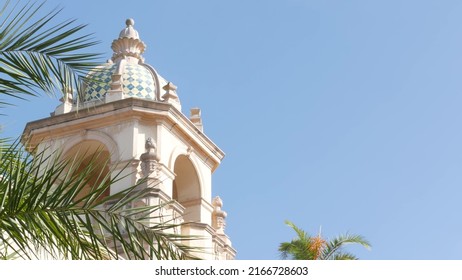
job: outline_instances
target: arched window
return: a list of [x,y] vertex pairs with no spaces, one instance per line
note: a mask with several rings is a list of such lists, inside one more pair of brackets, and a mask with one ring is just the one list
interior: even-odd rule
[[173,182],[172,198],[181,204],[185,209],[183,218],[185,222],[200,222],[201,191],[199,179],[195,168],[189,158],[183,155],[177,156],[174,166],[174,172],[176,176]]

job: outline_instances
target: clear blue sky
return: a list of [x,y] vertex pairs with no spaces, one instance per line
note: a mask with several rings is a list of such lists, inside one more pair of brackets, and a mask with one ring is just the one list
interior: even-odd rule
[[[288,219],[315,235],[321,225],[323,235],[330,237],[347,231],[364,235],[374,245],[371,251],[354,247],[346,247],[362,259],[462,259],[462,96],[462,1],[399,0],[377,1],[323,1],[317,0],[251,1],[247,0],[219,1],[118,1],[66,1],[48,0],[47,7],[63,6],[62,19],[75,18],[81,23],[89,23],[88,32],[93,32],[102,44],[94,49],[111,57],[110,44],[124,26],[125,19],[132,17],[143,41],[147,44],[146,59],[164,77],[178,86],[178,91],[185,113],[193,106],[201,107],[206,134],[228,154],[213,176],[214,194],[222,196],[228,216],[227,232],[237,250],[239,259],[279,259],[277,249],[280,242],[291,240],[295,235],[283,222]],[[20,135],[26,122],[47,116],[59,102],[46,96],[16,103],[19,107],[1,111],[9,115],[0,117],[4,135]]]

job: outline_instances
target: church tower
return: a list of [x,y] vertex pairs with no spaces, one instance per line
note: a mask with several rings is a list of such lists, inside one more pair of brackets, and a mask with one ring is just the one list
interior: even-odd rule
[[112,172],[111,176],[121,172],[127,176],[111,185],[110,192],[114,193],[137,183],[141,179],[146,179],[140,187],[152,188],[152,195],[148,203],[154,205],[175,200],[161,214],[181,225],[181,234],[199,237],[188,244],[202,248],[203,252],[197,256],[203,259],[234,259],[236,253],[224,231],[226,214],[222,209],[223,203],[219,197],[212,199],[212,174],[219,165],[224,156],[224,152],[203,133],[200,108],[191,109],[189,118],[182,113],[180,100],[174,84],[160,76],[154,68],[145,62],[142,56],[146,47],[134,27],[134,20],[128,19],[124,28],[112,43],[113,54],[111,60],[88,73],[88,82],[79,96],[68,93],[50,117],[28,123],[23,136],[28,142],[28,149],[42,151],[60,151],[64,157],[72,157],[82,150],[89,154],[98,152],[98,158],[103,162],[109,162],[111,166],[105,167],[105,172]]

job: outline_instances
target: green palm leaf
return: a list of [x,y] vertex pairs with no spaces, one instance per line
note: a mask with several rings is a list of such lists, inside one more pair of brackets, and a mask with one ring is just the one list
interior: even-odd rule
[[69,92],[73,93],[78,92],[85,74],[91,68],[98,64],[93,61],[100,56],[94,53],[79,53],[98,43],[89,35],[78,35],[86,25],[76,25],[74,19],[55,24],[55,18],[61,10],[56,9],[41,17],[37,14],[43,10],[43,4],[29,3],[20,6],[21,0],[15,6],[8,0],[0,10],[0,94],[3,94],[20,98],[24,95],[38,95],[40,91],[53,96],[58,92],[64,93]]
[[[121,179],[120,175],[112,178],[102,173],[96,176],[103,176],[100,184],[93,185],[88,192],[89,175],[94,175],[98,166],[93,159],[84,165],[77,159],[59,161],[60,154],[46,155],[46,152],[37,153],[34,157],[24,152],[17,143],[8,147],[4,144],[0,164],[0,245],[0,259],[14,256],[27,259],[43,258],[44,257],[64,259],[178,259],[193,258],[193,249],[182,244],[191,238],[170,233],[176,226],[169,222],[154,222],[159,218],[155,213],[164,205],[150,206],[133,206],[150,196],[150,189],[138,190],[137,185],[112,195],[101,198],[111,184]],[[86,194],[82,197],[83,190],[87,190]]]
[[293,223],[290,221],[285,221],[285,223],[295,231],[297,235],[291,242],[284,242],[280,244],[279,249],[280,255],[282,259],[288,259],[288,258],[296,260],[299,259],[314,259],[315,253],[309,250],[311,242],[311,237],[308,233],[303,230],[299,228]]
[[341,252],[337,252],[333,257],[332,259],[335,260],[358,260],[358,258],[354,255],[350,253]]
[[365,238],[360,235],[348,234],[340,235],[329,241],[326,245],[323,251],[322,255],[322,259],[328,260],[331,259],[356,259],[356,257],[352,255],[341,252],[342,247],[349,244],[358,244],[362,246],[367,249],[370,249],[371,245]]

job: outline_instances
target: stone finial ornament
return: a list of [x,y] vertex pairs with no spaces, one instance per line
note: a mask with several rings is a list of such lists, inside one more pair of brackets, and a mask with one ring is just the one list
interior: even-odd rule
[[126,20],[126,28],[125,28],[120,32],[119,37],[119,38],[123,38],[125,37],[127,38],[140,39],[139,36],[138,32],[133,27],[135,23],[133,19],[131,18],[130,18]]
[[178,96],[176,92],[177,88],[177,86],[170,82],[168,82],[163,88],[165,91],[166,93],[161,97],[165,100],[164,101],[171,104],[176,108],[181,111],[181,104]]
[[123,58],[131,57],[138,60],[143,60],[141,54],[143,54],[145,50],[146,46],[144,42],[140,40],[138,32],[134,28],[134,19],[126,19],[126,27],[119,33],[119,38],[113,41],[111,47],[114,52],[111,59],[115,63],[119,61]]
[[225,220],[227,216],[226,212],[222,210],[223,202],[219,196],[218,196],[213,199],[212,204],[212,205],[214,209],[212,213],[212,225],[218,234],[224,234],[224,231],[226,226],[226,222]]
[[203,126],[201,116],[201,112],[200,108],[191,108],[190,111],[190,118],[189,118],[194,125],[202,132],[203,132]]
[[145,146],[146,152],[141,155],[140,157],[142,173],[144,177],[153,178],[158,178],[160,169],[158,161],[158,158],[156,154],[156,145],[153,139],[154,138],[149,137],[145,142]]
[[59,99],[61,102],[66,103],[73,103],[73,97],[72,88],[70,87],[66,87],[62,89],[63,97]]
[[66,87],[62,89],[62,94],[63,94],[62,98],[59,99],[62,103],[58,105],[52,115],[59,114],[63,114],[72,111],[74,105],[73,94],[72,90],[70,87]]

